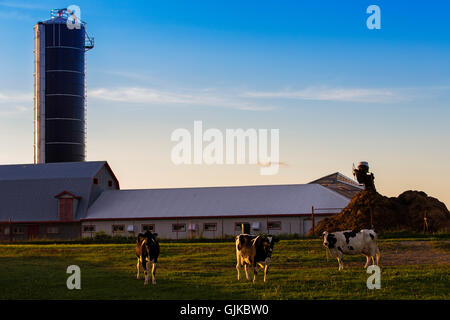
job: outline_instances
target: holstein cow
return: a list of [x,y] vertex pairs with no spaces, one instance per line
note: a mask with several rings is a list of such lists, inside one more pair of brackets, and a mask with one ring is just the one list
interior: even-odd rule
[[145,278],[144,285],[148,284],[149,277],[149,273],[150,265],[152,265],[152,283],[156,285],[156,280],[155,275],[156,271],[157,261],[160,251],[160,247],[158,242],[156,238],[157,234],[149,231],[143,234],[141,233],[138,234],[136,249],[137,263],[137,279],[140,279],[140,265],[142,265],[144,270]]
[[328,248],[333,257],[337,258],[339,266],[339,270],[343,270],[343,254],[351,254],[349,255],[361,254],[366,256],[366,263],[364,267],[367,268],[369,264],[369,259],[372,258],[372,264],[375,264],[375,256],[377,266],[379,262],[380,252],[377,245],[377,235],[374,230],[364,229],[360,231],[352,231],[350,230],[330,233],[326,232],[323,233],[323,245]]
[[253,268],[253,282],[256,282],[257,268],[259,265],[264,271],[264,282],[267,282],[267,275],[275,242],[278,242],[279,240],[270,235],[259,235],[241,234],[235,237],[237,264],[236,263],[237,279],[240,280],[240,269],[242,265],[244,268],[247,280],[250,280],[247,267],[250,266]]

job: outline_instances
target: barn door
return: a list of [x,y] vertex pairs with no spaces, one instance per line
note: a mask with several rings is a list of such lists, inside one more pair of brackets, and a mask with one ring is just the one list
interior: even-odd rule
[[73,219],[73,199],[71,198],[60,198],[59,201],[59,208],[60,220],[63,221],[72,221]]
[[303,235],[306,235],[312,228],[312,220],[308,220],[310,219],[306,220],[303,220]]
[[241,226],[243,235],[244,234],[250,234],[251,232],[251,228],[250,223],[242,223]]
[[27,229],[27,239],[29,240],[38,239],[39,237],[39,226],[37,225],[29,225]]

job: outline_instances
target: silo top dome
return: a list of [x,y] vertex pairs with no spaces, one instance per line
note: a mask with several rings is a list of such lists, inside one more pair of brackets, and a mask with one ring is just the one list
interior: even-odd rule
[[67,18],[65,17],[55,17],[57,18],[52,18],[44,21],[41,23],[48,24],[66,24],[67,22]]
[[[66,24],[68,19],[71,15],[73,15],[70,10],[69,10],[65,8],[61,9],[51,9],[50,14],[51,18],[40,23],[47,24]],[[87,24],[81,20],[81,24],[83,25]]]

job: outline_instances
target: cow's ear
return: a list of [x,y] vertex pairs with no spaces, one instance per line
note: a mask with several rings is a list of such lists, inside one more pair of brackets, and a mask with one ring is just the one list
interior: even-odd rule
[[157,233],[153,233],[153,236],[156,237],[159,235]]
[[277,237],[274,237],[273,240],[275,243],[280,241],[281,240]]

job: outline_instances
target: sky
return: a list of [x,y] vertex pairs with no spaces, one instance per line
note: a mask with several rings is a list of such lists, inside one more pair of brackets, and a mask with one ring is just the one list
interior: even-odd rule
[[[0,164],[33,163],[33,121],[34,23],[49,18],[50,9],[78,5],[89,34],[95,38],[95,48],[87,52],[87,161],[107,160],[120,181],[122,189],[239,185],[290,184],[305,183],[337,171],[352,177],[352,163],[368,160],[379,193],[388,196],[397,196],[405,190],[420,190],[450,205],[449,181],[450,145],[450,3],[445,1],[195,1],[78,1],[70,3],[59,1],[0,1],[0,36],[3,42],[0,58]],[[225,133],[225,129],[279,129],[281,167],[277,175],[261,175],[257,164],[230,165],[211,164],[175,165],[171,159],[171,151],[177,143],[170,139],[173,131],[182,127],[193,133],[194,121],[202,121],[204,129],[216,128]],[[381,29],[368,29],[366,8],[374,3],[381,9]]]

